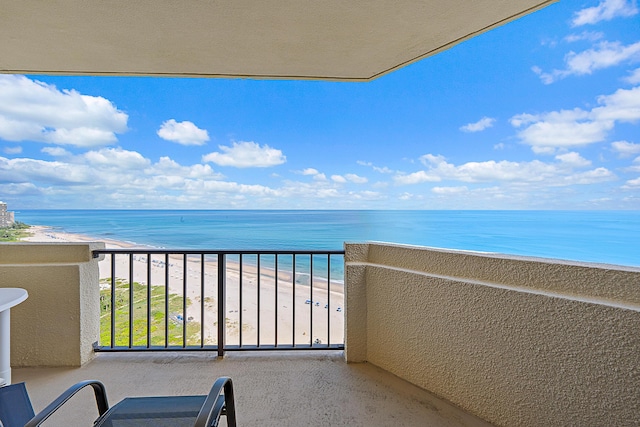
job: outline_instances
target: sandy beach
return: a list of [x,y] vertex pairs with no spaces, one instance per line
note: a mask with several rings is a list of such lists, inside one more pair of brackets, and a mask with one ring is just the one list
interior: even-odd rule
[[[314,277],[311,287],[308,272],[298,272],[294,278],[292,272],[277,268],[277,282],[273,262],[261,261],[260,275],[257,275],[256,256],[245,256],[241,270],[237,257],[226,260],[226,345],[248,344],[273,345],[277,341],[279,345],[291,345],[295,336],[295,344],[325,343],[343,343],[344,307],[343,283],[339,282],[328,284],[326,279]],[[215,255],[203,258],[199,255],[134,254],[132,267],[129,255],[116,255],[113,264],[110,255],[104,256],[99,263],[101,286],[109,286],[113,267],[117,279],[165,287],[168,278],[168,293],[187,297],[188,305],[185,313],[168,313],[174,317],[203,325],[205,345],[217,344],[217,333],[218,261]],[[22,241],[35,242],[104,242],[107,249],[153,249],[121,241],[60,232],[47,227],[33,226],[29,231],[33,234]],[[331,337],[327,337],[327,323],[330,323]]]

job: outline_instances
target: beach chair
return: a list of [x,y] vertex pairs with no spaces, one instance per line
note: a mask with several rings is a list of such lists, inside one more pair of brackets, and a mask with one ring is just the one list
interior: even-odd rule
[[[189,427],[217,427],[221,417],[225,415],[228,427],[236,427],[235,407],[232,380],[227,377],[220,377],[214,383],[208,395],[185,396],[129,397],[109,408],[105,387],[101,382],[94,380],[79,382],[71,387],[35,416],[24,383],[14,384],[7,392],[6,409],[2,403],[6,400],[1,391],[6,387],[0,388],[0,419],[5,427],[38,427],[78,392],[89,385],[93,388],[99,417],[92,423],[94,427],[156,426]],[[17,407],[12,402],[19,402],[21,406]]]

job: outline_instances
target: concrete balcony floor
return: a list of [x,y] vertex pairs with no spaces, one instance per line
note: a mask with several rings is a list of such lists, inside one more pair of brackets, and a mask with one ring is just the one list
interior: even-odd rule
[[[177,395],[206,394],[217,376],[230,376],[234,381],[238,426],[434,426],[491,426],[485,422],[419,388],[412,385],[370,364],[345,364],[342,352],[296,352],[227,353],[223,359],[217,359],[213,353],[101,353],[91,362],[80,368],[13,368],[13,382],[25,381],[35,410],[41,409],[69,386],[84,379],[98,379],[106,385],[110,405],[128,396]],[[97,413],[91,390],[87,389],[78,394],[53,417],[47,425],[60,426],[90,426]]]

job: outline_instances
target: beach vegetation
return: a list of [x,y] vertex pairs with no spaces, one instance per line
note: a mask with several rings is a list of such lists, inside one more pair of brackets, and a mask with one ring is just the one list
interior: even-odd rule
[[21,240],[23,238],[30,236],[31,234],[28,230],[31,226],[21,222],[17,221],[10,226],[0,228],[0,242],[13,242]]
[[[112,323],[114,324],[113,335],[113,345],[117,347],[124,346],[141,347],[152,346],[200,346],[200,322],[195,322],[189,319],[185,322],[184,306],[185,302],[184,297],[173,293],[168,293],[163,285],[149,286],[136,282],[130,284],[127,280],[115,278],[115,288],[113,318],[112,313],[111,278],[105,278],[101,281],[100,302],[100,345],[111,346],[112,331]],[[186,301],[187,308],[191,305],[188,297]],[[185,330],[186,326],[186,342],[184,342]],[[205,345],[215,344],[206,342]]]

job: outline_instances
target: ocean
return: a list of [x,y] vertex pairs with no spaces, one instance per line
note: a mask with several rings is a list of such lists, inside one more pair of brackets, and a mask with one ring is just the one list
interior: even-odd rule
[[379,241],[446,248],[633,266],[640,266],[640,211],[354,211],[330,210],[317,211],[261,210],[22,210],[15,213],[16,220],[32,225],[46,225],[62,231],[131,242],[160,248],[177,249],[316,250],[341,250],[345,242]]

